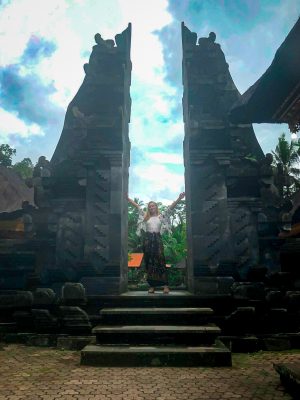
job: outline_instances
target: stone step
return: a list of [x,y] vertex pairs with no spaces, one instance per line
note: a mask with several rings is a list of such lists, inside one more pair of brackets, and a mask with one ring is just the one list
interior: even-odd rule
[[130,325],[169,325],[167,324],[176,325],[200,325],[209,322],[214,313],[211,308],[198,308],[192,307],[188,308],[152,307],[142,307],[140,308],[105,308],[100,311],[101,323],[108,325],[119,325],[123,324]]
[[212,367],[219,366],[231,366],[231,351],[224,346],[219,344],[208,347],[164,346],[111,346],[89,345],[84,348],[81,352],[81,364],[84,365],[112,367],[114,366],[123,367],[143,367],[141,366],[154,367],[170,366],[179,367],[191,367],[208,366]]
[[100,344],[157,344],[191,344],[195,345],[206,344],[212,344],[221,332],[220,328],[213,324],[209,324],[204,326],[191,326],[169,325],[135,325],[113,326],[98,326],[94,328],[92,332],[96,335],[97,343]]
[[155,307],[145,308],[147,307],[141,308],[135,308],[105,308],[99,311],[101,315],[124,314],[133,314],[137,315],[144,314],[151,315],[156,314],[176,314],[174,315],[183,314],[191,314],[195,315],[196,314],[209,315],[213,314],[213,310],[210,308],[197,308],[193,307],[183,308],[173,308]]
[[212,308],[217,315],[229,314],[234,308],[234,301],[231,295],[194,295],[186,291],[181,291],[172,291],[167,295],[160,292],[153,294],[148,294],[147,291],[137,291],[127,292],[120,295],[110,295],[88,296],[88,304],[81,307],[90,315],[95,315],[99,313],[99,309],[110,308],[137,307],[141,308],[156,307],[177,308],[190,307]]

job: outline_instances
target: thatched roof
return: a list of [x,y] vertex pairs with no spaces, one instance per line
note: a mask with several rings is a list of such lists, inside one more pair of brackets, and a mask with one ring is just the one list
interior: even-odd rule
[[33,189],[28,188],[24,182],[18,174],[12,169],[0,166],[0,212],[11,212],[22,208],[22,202],[27,200],[30,204],[34,205],[34,196]]

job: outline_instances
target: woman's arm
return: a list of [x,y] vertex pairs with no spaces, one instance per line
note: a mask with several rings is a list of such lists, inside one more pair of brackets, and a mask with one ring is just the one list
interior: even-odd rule
[[138,204],[128,197],[128,195],[126,195],[128,202],[130,203],[139,210],[142,208],[138,205]]
[[173,210],[176,206],[185,196],[185,192],[182,192],[178,197],[169,207],[170,210]]

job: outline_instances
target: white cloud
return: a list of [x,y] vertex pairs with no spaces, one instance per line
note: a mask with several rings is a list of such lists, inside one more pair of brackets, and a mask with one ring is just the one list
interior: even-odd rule
[[0,141],[5,142],[10,141],[10,137],[15,135],[19,136],[23,138],[27,138],[31,136],[36,136],[38,135],[42,137],[43,133],[40,128],[37,124],[33,124],[27,125],[15,115],[4,110],[0,107],[0,119],[1,123],[0,130]]
[[133,73],[133,77],[142,78],[144,82],[156,85],[162,79],[163,55],[162,50],[162,46],[157,36],[152,33],[171,22],[172,18],[167,11],[168,2],[165,0],[151,0],[150,2],[138,0],[119,0],[122,16],[124,21],[132,22],[132,28],[133,32],[132,39],[132,51]]
[[166,153],[164,152],[158,152],[154,153],[148,153],[148,156],[150,160],[160,164],[168,164],[183,165],[183,155]]
[[[152,200],[157,201],[161,201],[165,203],[169,203],[173,199],[177,198],[178,194],[183,191],[184,183],[184,179],[183,174],[175,173],[165,166],[160,164],[147,163],[143,163],[136,166],[133,172],[133,181],[130,186],[130,195],[133,197],[137,197],[146,202]],[[169,198],[158,198],[160,192],[167,192],[170,194]],[[138,177],[138,185],[135,185],[135,177]]]
[[67,5],[65,1],[59,0],[44,1],[36,0],[14,0],[1,11],[0,16],[0,45],[1,49],[0,60],[0,66],[16,63],[23,52],[29,38],[33,34],[37,34],[51,39],[59,34],[58,29],[61,24]]

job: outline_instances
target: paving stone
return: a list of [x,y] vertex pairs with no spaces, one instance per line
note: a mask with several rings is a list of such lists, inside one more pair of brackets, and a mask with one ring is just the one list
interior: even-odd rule
[[[274,352],[261,352],[249,355],[245,354],[233,354],[233,367],[203,368],[199,367],[195,368],[159,367],[155,368],[89,367],[79,365],[80,353],[72,351],[62,351],[55,349],[11,345],[4,345],[0,355],[0,400],[7,400],[19,399],[26,400],[40,400],[44,399],[55,400],[114,400],[118,399],[147,400],[169,399],[176,400],[228,399],[255,400],[292,400],[291,396],[281,384],[279,376],[273,368],[273,364],[293,363],[299,360],[300,353],[296,351]],[[66,390],[72,390],[78,394],[61,394]]]

